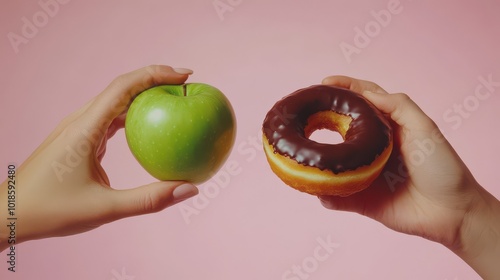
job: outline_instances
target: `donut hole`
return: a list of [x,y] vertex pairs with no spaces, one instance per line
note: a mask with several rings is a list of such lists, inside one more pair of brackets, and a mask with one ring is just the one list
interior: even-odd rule
[[345,136],[349,128],[352,118],[349,116],[340,114],[333,111],[322,111],[316,113],[312,115],[308,118],[307,123],[304,130],[305,136],[309,139],[316,142],[326,144],[339,144],[345,142]]
[[344,140],[342,136],[338,131],[334,131],[326,129],[317,129],[307,138],[318,143],[327,144],[339,144],[344,142]]

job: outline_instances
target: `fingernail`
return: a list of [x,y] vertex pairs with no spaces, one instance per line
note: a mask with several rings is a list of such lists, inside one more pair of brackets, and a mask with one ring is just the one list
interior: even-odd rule
[[363,95],[368,94],[369,95],[370,94],[374,94],[374,92],[366,90],[362,92]]
[[174,189],[172,194],[174,199],[174,204],[185,200],[198,194],[199,190],[193,185],[188,183],[180,185]]
[[179,74],[186,75],[186,74],[189,75],[193,74],[193,70],[185,68],[173,68],[174,71]]

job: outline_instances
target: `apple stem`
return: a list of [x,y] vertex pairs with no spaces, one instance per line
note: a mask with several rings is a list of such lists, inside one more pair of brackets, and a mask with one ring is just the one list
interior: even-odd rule
[[186,94],[186,89],[187,85],[185,83],[183,86],[183,92],[184,96],[188,96]]

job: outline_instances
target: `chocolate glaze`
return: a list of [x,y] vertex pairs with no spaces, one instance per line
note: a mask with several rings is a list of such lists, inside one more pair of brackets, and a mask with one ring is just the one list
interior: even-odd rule
[[[346,89],[323,85],[317,85],[301,89],[285,97],[276,103],[272,109],[268,112],[263,123],[263,132],[276,153],[286,156],[306,166],[316,167],[322,170],[330,170],[336,174],[371,164],[388,146],[392,135],[391,126],[379,110],[373,105],[360,95]],[[315,113],[329,110],[349,116],[353,119],[345,136],[344,142],[337,144],[325,144],[312,141],[305,136],[304,129],[307,125],[308,118]]]

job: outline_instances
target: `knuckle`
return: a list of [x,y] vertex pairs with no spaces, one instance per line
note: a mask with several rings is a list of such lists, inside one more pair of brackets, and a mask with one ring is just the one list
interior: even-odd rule
[[148,194],[143,197],[141,208],[143,209],[144,213],[151,213],[160,211],[163,208],[160,199],[150,194]]
[[402,93],[395,93],[394,95],[399,101],[406,102],[410,100],[411,99],[408,94],[404,93],[400,92]]
[[152,75],[157,72],[158,72],[161,67],[159,66],[161,65],[155,64],[151,64],[145,67],[146,72],[150,74],[151,75]]
[[378,84],[374,82],[369,81],[370,87],[372,91],[377,92],[384,91],[382,87]]
[[124,88],[123,87],[125,84],[127,79],[126,78],[125,73],[114,78],[109,85],[109,88],[120,90]]

